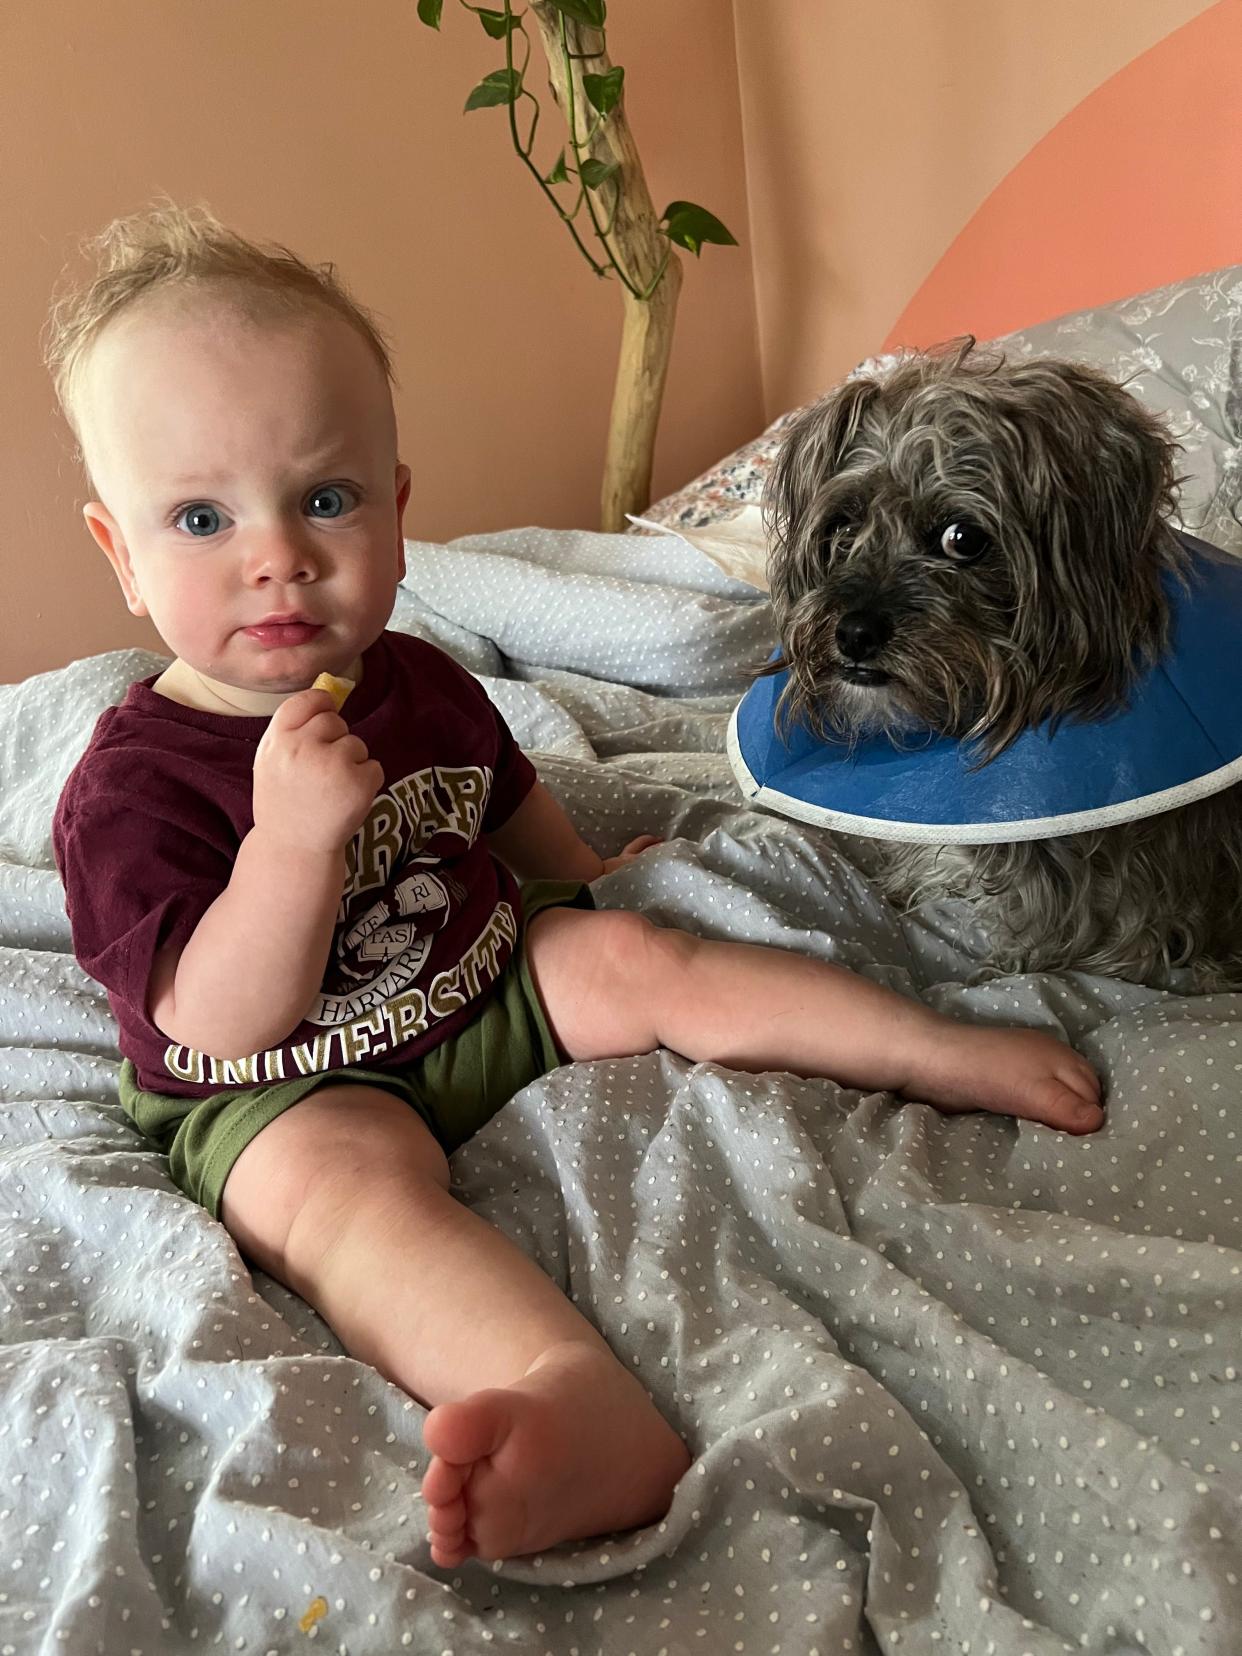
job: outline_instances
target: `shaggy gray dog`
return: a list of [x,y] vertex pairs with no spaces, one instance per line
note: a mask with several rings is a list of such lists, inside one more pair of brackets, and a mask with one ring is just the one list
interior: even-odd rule
[[[1054,717],[1094,719],[1124,705],[1130,685],[1165,652],[1169,613],[1161,577],[1184,575],[1188,556],[1169,526],[1176,496],[1175,444],[1158,420],[1106,374],[1056,359],[1011,361],[968,340],[907,358],[885,374],[848,380],[789,427],[763,501],[772,547],[769,569],[782,655],[761,671],[791,670],[776,713],[779,725],[798,718],[826,740],[929,730],[976,741],[991,760],[1024,730]],[[940,848],[887,842],[865,855],[890,898],[907,903],[945,894],[974,899],[1004,970],[1080,968],[1158,984],[1182,966],[1202,990],[1242,984],[1242,789],[1238,787],[1133,823],[1054,839]]]

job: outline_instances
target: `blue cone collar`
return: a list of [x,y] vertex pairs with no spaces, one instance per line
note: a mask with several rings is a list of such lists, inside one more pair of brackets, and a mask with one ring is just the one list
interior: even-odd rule
[[819,739],[801,725],[791,729],[787,743],[774,729],[774,711],[789,672],[757,680],[734,711],[727,736],[730,760],[742,791],[758,805],[845,833],[905,842],[980,843],[1047,838],[1125,823],[1175,808],[1242,782],[1242,561],[1186,534],[1178,536],[1192,556],[1188,592],[1170,578],[1166,586],[1171,604],[1169,653],[1134,686],[1128,707],[1097,721],[1045,724],[1021,734],[1000,756],[976,769],[983,754],[977,745],[942,736],[909,736],[903,748],[881,734],[852,747]]

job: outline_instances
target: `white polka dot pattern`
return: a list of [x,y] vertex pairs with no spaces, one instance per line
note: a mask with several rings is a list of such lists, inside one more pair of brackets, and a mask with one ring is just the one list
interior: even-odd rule
[[53,804],[100,711],[161,660],[122,650],[0,690],[0,1656],[202,1652],[571,1656],[837,1656],[838,1652],[1034,1656],[1063,1652],[1235,1656],[1242,1616],[1241,996],[1187,997],[1076,974],[1001,978],[964,906],[944,901],[897,918],[829,835],[742,806],[722,752],[726,712],[770,641],[766,610],[675,541],[529,532],[416,548],[392,624],[440,642],[482,679],[587,840],[608,852],[644,830],[667,842],[596,886],[598,900],[708,935],[761,941],[836,960],[959,1017],[1046,1027],[1067,1034],[1109,1079],[1109,1125],[1080,1140],[1005,1118],[958,1116],[781,1074],[746,1075],[664,1054],[565,1067],[526,1089],[453,1160],[458,1193],[533,1255],[600,1327],[686,1437],[696,1460],[661,1525],[522,1561],[437,1571],[421,1534],[421,1409],[342,1349],[306,1305],[262,1275],[251,1279],[225,1231],[182,1197],[117,1105],[115,1028],[103,992],[76,968],[49,844]]

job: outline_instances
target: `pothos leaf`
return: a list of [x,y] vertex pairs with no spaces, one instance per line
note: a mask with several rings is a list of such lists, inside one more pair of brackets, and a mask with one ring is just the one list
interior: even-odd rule
[[699,256],[702,245],[709,242],[720,245],[737,245],[736,240],[719,219],[697,204],[685,201],[673,201],[666,209],[661,222],[664,233],[670,241]]
[[621,95],[625,72],[623,67],[615,66],[604,74],[583,74],[583,86],[588,100],[599,113],[606,116],[617,104]]
[[443,0],[418,0],[417,9],[417,15],[423,23],[435,29],[439,29],[442,11]]
[[553,168],[544,181],[548,184],[552,184],[568,182],[568,173],[566,167],[564,148],[562,149]]
[[606,15],[606,0],[548,0],[552,6],[567,17],[575,21],[597,29],[604,27]]
[[464,113],[476,109],[510,104],[515,101],[521,90],[521,77],[518,71],[505,68],[491,72],[473,89],[465,103]]
[[598,188],[619,170],[619,162],[604,163],[593,158],[589,158],[581,162],[580,176],[585,184],[593,190]]
[[491,38],[501,40],[518,27],[518,17],[510,13],[478,7],[474,9],[485,31]]

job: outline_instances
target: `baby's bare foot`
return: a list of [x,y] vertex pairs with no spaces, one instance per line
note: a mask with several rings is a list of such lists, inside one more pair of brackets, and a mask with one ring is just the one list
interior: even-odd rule
[[1044,1032],[959,1024],[939,1018],[921,1037],[909,1067],[910,1080],[900,1090],[909,1100],[929,1103],[949,1113],[982,1110],[1032,1120],[1074,1135],[1096,1131],[1106,1119],[1100,1104],[1101,1082],[1093,1068],[1066,1043]]
[[529,1554],[555,1545],[654,1522],[666,1513],[676,1484],[691,1463],[686,1449],[639,1383],[606,1351],[584,1343],[568,1342],[550,1349],[511,1387],[479,1391],[462,1401],[439,1405],[427,1415],[423,1438],[433,1457],[423,1482],[433,1562],[450,1569],[473,1555],[487,1560]]

